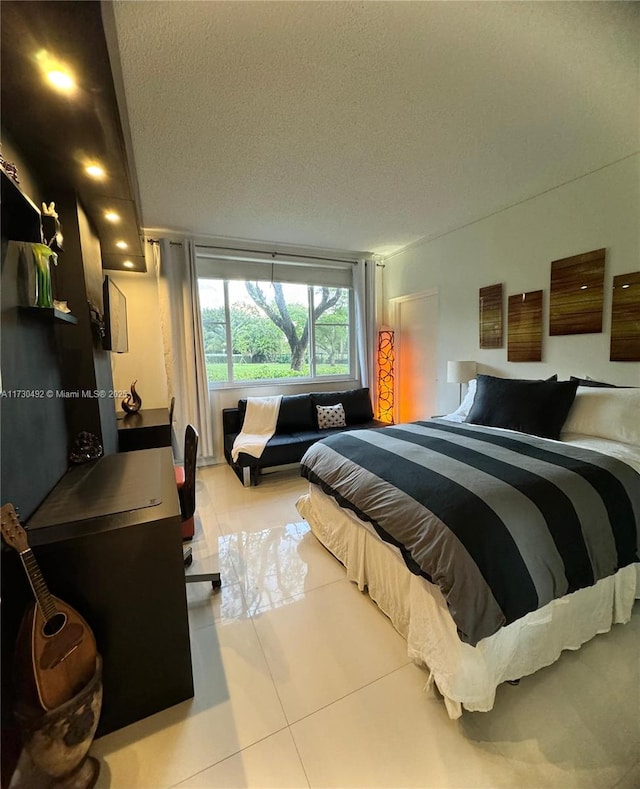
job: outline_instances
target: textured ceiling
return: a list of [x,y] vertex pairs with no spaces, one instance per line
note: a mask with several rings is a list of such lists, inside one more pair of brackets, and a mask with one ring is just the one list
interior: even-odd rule
[[639,148],[638,57],[640,50],[640,3],[364,2],[115,2],[115,17],[144,225],[211,235],[358,250],[386,252],[463,225],[629,155]]

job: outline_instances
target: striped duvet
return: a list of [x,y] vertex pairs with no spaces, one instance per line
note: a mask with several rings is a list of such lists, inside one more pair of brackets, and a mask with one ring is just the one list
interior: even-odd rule
[[519,433],[431,419],[377,430],[355,430],[331,436],[313,445],[302,459],[302,475],[319,486],[340,504],[371,524],[381,538],[399,549],[409,569],[440,586],[462,641],[474,645],[510,623],[560,597],[591,584],[638,560],[640,524],[640,474],[620,460],[589,450]]

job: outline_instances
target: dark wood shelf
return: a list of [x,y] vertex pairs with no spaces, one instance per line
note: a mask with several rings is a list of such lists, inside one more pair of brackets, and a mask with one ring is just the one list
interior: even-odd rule
[[23,189],[21,185],[18,183],[0,166],[0,171],[6,179],[7,186],[11,185],[16,192],[20,197],[33,212],[41,216],[41,211],[35,203]]
[[2,237],[4,242],[10,240],[37,243],[42,242],[41,225],[41,213],[35,204],[15,181],[7,175],[4,169],[0,168],[2,215]]
[[72,313],[66,313],[54,308],[31,306],[21,306],[20,310],[31,315],[36,315],[41,319],[58,321],[73,324],[77,324],[78,320]]

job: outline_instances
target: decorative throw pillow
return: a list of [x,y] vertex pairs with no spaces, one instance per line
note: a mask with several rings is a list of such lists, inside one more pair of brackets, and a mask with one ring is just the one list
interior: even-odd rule
[[478,375],[476,397],[466,421],[475,424],[508,429],[557,440],[576,395],[577,382],[536,381],[498,378],[486,375]]
[[374,419],[369,389],[367,388],[359,388],[361,389],[348,390],[344,391],[311,393],[311,400],[315,406],[324,406],[342,404],[345,412],[345,417],[349,426],[368,422]]
[[346,427],[345,411],[341,402],[334,405],[322,406],[316,406],[318,422],[318,426],[320,430],[342,427]]

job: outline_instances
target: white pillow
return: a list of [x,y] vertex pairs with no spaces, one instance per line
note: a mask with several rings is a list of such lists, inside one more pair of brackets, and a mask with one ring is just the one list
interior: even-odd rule
[[339,404],[324,406],[316,405],[318,425],[320,430],[346,426],[346,421],[344,408],[342,404],[338,403]]
[[464,421],[468,415],[474,402],[477,386],[477,381],[476,378],[469,380],[467,392],[458,408],[451,414],[449,416],[461,417],[460,421]]
[[640,389],[584,387],[578,387],[575,399],[562,429],[562,433],[575,433],[603,438],[640,446]]

